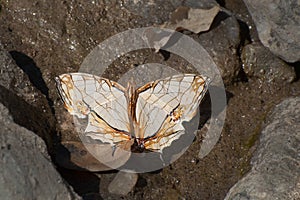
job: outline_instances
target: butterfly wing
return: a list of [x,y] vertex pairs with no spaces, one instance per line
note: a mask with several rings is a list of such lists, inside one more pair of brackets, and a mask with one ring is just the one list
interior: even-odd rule
[[143,134],[135,137],[141,138],[145,138],[144,146],[148,149],[158,150],[160,151],[165,147],[170,146],[172,141],[176,140],[183,134],[185,130],[182,124],[183,121],[189,121],[196,115],[200,102],[204,95],[208,87],[209,79],[203,76],[191,74],[181,74],[183,75],[178,75],[148,83],[137,90],[139,95],[137,100],[136,109],[136,118],[139,126],[144,128]]
[[72,73],[68,74],[63,74],[56,78],[57,86],[65,107],[72,115],[75,115],[80,118],[84,118],[88,117],[88,125],[85,131],[87,135],[94,139],[97,139],[103,142],[107,142],[113,144],[121,141],[128,140],[131,138],[128,132],[128,125],[129,123],[127,111],[127,102],[124,93],[124,87],[115,82],[107,79],[92,75],[83,73]]

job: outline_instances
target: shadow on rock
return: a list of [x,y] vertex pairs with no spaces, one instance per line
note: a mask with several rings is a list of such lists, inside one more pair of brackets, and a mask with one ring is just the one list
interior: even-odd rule
[[49,123],[51,123],[45,115],[42,110],[29,104],[20,97],[15,94],[4,87],[0,85],[0,102],[4,104],[9,110],[15,122],[16,123],[32,131],[41,137],[46,141],[48,148],[52,146],[51,144],[52,144],[53,139],[51,136],[55,134],[55,130],[54,127]]
[[33,86],[37,88],[40,92],[46,96],[47,100],[53,114],[54,114],[53,103],[53,102],[49,97],[49,89],[46,84],[43,78],[42,74],[40,70],[36,65],[32,58],[29,57],[21,52],[15,51],[11,51],[9,52],[18,67],[21,68],[28,77]]

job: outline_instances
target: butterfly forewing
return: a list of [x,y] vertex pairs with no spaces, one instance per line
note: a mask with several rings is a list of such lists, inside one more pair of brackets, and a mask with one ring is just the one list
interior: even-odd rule
[[179,138],[184,132],[184,128],[182,125],[182,121],[190,121],[196,114],[201,100],[206,92],[209,80],[205,77],[192,74],[184,74],[170,77],[165,79],[159,80],[149,83],[138,89],[138,94],[139,94],[136,107],[136,112],[137,120],[140,126],[144,127],[144,138],[147,138],[145,144],[146,148],[155,149],[161,149],[170,145],[172,141]]
[[97,133],[92,135],[103,142],[107,142],[112,143],[116,141],[124,140],[124,138],[128,139],[127,133],[128,131],[128,123],[129,123],[127,111],[127,102],[124,93],[124,88],[117,83],[104,78],[82,73],[74,73],[70,74],[66,74],[60,75],[57,79],[58,89],[64,102],[65,106],[70,113],[81,118],[88,117],[88,125],[85,131],[88,132],[93,132]]

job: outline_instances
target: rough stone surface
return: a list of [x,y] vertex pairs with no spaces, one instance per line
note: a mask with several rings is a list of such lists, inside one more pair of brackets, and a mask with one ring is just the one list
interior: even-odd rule
[[112,182],[109,184],[108,189],[110,193],[124,196],[125,195],[129,193],[132,190],[136,183],[138,178],[138,175],[134,173],[132,173],[120,172],[122,171],[118,172]]
[[288,62],[293,62],[300,61],[300,39],[299,35],[300,31],[300,16],[299,12],[300,8],[300,2],[297,0],[265,0],[261,1],[257,0],[244,0],[253,19],[257,29],[259,37],[262,43],[267,47],[276,55]]
[[133,14],[138,15],[144,18],[149,22],[152,24],[162,24],[162,22],[167,21],[170,13],[180,6],[185,6],[193,8],[198,8],[207,9],[211,8],[217,4],[215,0],[207,0],[203,1],[191,0],[186,1],[178,0],[154,0],[156,1],[150,0],[125,0],[123,6],[129,11]]
[[1,147],[0,156],[0,199],[75,199],[79,199],[77,195],[73,192],[71,188],[65,184],[63,180],[53,166],[47,153],[46,146],[42,139],[26,129],[14,123],[11,116],[9,115],[8,110],[3,104],[0,104],[0,149]]
[[253,166],[249,173],[234,186],[230,190],[225,199],[262,199],[266,200],[281,199],[300,199],[299,190],[300,192],[300,158],[299,156],[300,148],[299,144],[300,140],[300,106],[300,97],[292,98],[284,101],[277,106],[269,117],[263,130],[260,139],[260,143],[252,161]]
[[235,17],[231,16],[231,17],[226,16],[226,14],[222,13],[228,18],[220,22],[217,27],[213,27],[211,31],[201,34],[197,40],[208,52],[213,59],[216,64],[219,68],[222,77],[225,84],[231,84],[237,76],[240,70],[240,64],[238,56],[238,48],[240,41],[240,37],[239,33],[240,31],[238,23]]
[[243,65],[244,72],[246,73],[247,77],[251,78],[255,77],[269,82],[282,82],[280,81],[288,82],[292,82],[296,77],[294,69],[283,61],[270,52],[269,50],[259,43],[251,43],[253,44],[246,45],[243,49],[242,53],[241,58]]
[[223,6],[231,12],[237,19],[238,20],[241,27],[241,38],[245,41],[241,41],[246,44],[249,42],[254,41],[259,41],[259,40],[256,29],[255,30],[255,25],[247,8],[247,7],[243,1],[239,0],[224,0],[222,6]]

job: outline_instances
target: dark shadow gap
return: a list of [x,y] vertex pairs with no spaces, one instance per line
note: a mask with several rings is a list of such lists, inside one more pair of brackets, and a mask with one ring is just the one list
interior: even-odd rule
[[[247,44],[251,42],[251,38],[250,31],[248,26],[244,21],[238,20],[237,19],[240,29],[240,41],[239,45],[237,49],[238,50],[237,53],[239,58],[239,62],[241,66],[243,63],[241,58],[242,54],[243,47]],[[237,79],[236,81],[247,82],[248,82],[248,78],[245,72],[244,71],[242,65],[238,74]]]
[[82,171],[66,169],[61,167],[56,168],[61,175],[67,182],[67,183],[71,185],[74,190],[78,195],[83,196],[89,194],[98,194],[100,193],[99,189],[100,184],[100,180],[94,173],[86,171]]
[[209,92],[205,94],[205,95],[200,105],[200,117],[199,130],[212,116],[214,117],[219,115],[226,107],[229,101],[233,96],[233,94],[225,90],[226,97],[226,101],[225,106],[223,103],[221,99],[220,98],[220,103],[216,103],[216,107],[214,109],[214,113],[212,113],[211,107],[212,109],[211,99],[209,93],[210,92],[217,93],[221,93],[223,89],[216,86],[209,86]]
[[229,17],[231,16],[226,13],[222,11],[219,11],[219,12],[215,17],[211,25],[209,30],[199,33],[202,34],[207,32],[211,32],[211,31],[219,26],[221,22],[225,20]]
[[240,29],[240,46],[238,47],[242,48],[241,47],[246,45],[246,44],[251,42],[252,40],[250,33],[249,27],[245,22],[238,19],[238,21],[237,19]]
[[289,65],[291,65],[293,67],[296,74],[296,77],[295,82],[300,80],[300,61],[293,63],[289,63]]
[[217,3],[222,7],[226,7],[226,5],[225,0],[216,0]]
[[4,87],[0,85],[0,102],[7,107],[10,113],[14,120],[14,122],[22,126],[35,133],[43,139],[46,143],[48,150],[51,155],[53,143],[53,135],[56,135],[56,130],[51,124],[51,120],[44,116],[44,112],[40,109],[33,106],[29,104],[20,97],[15,94]]

